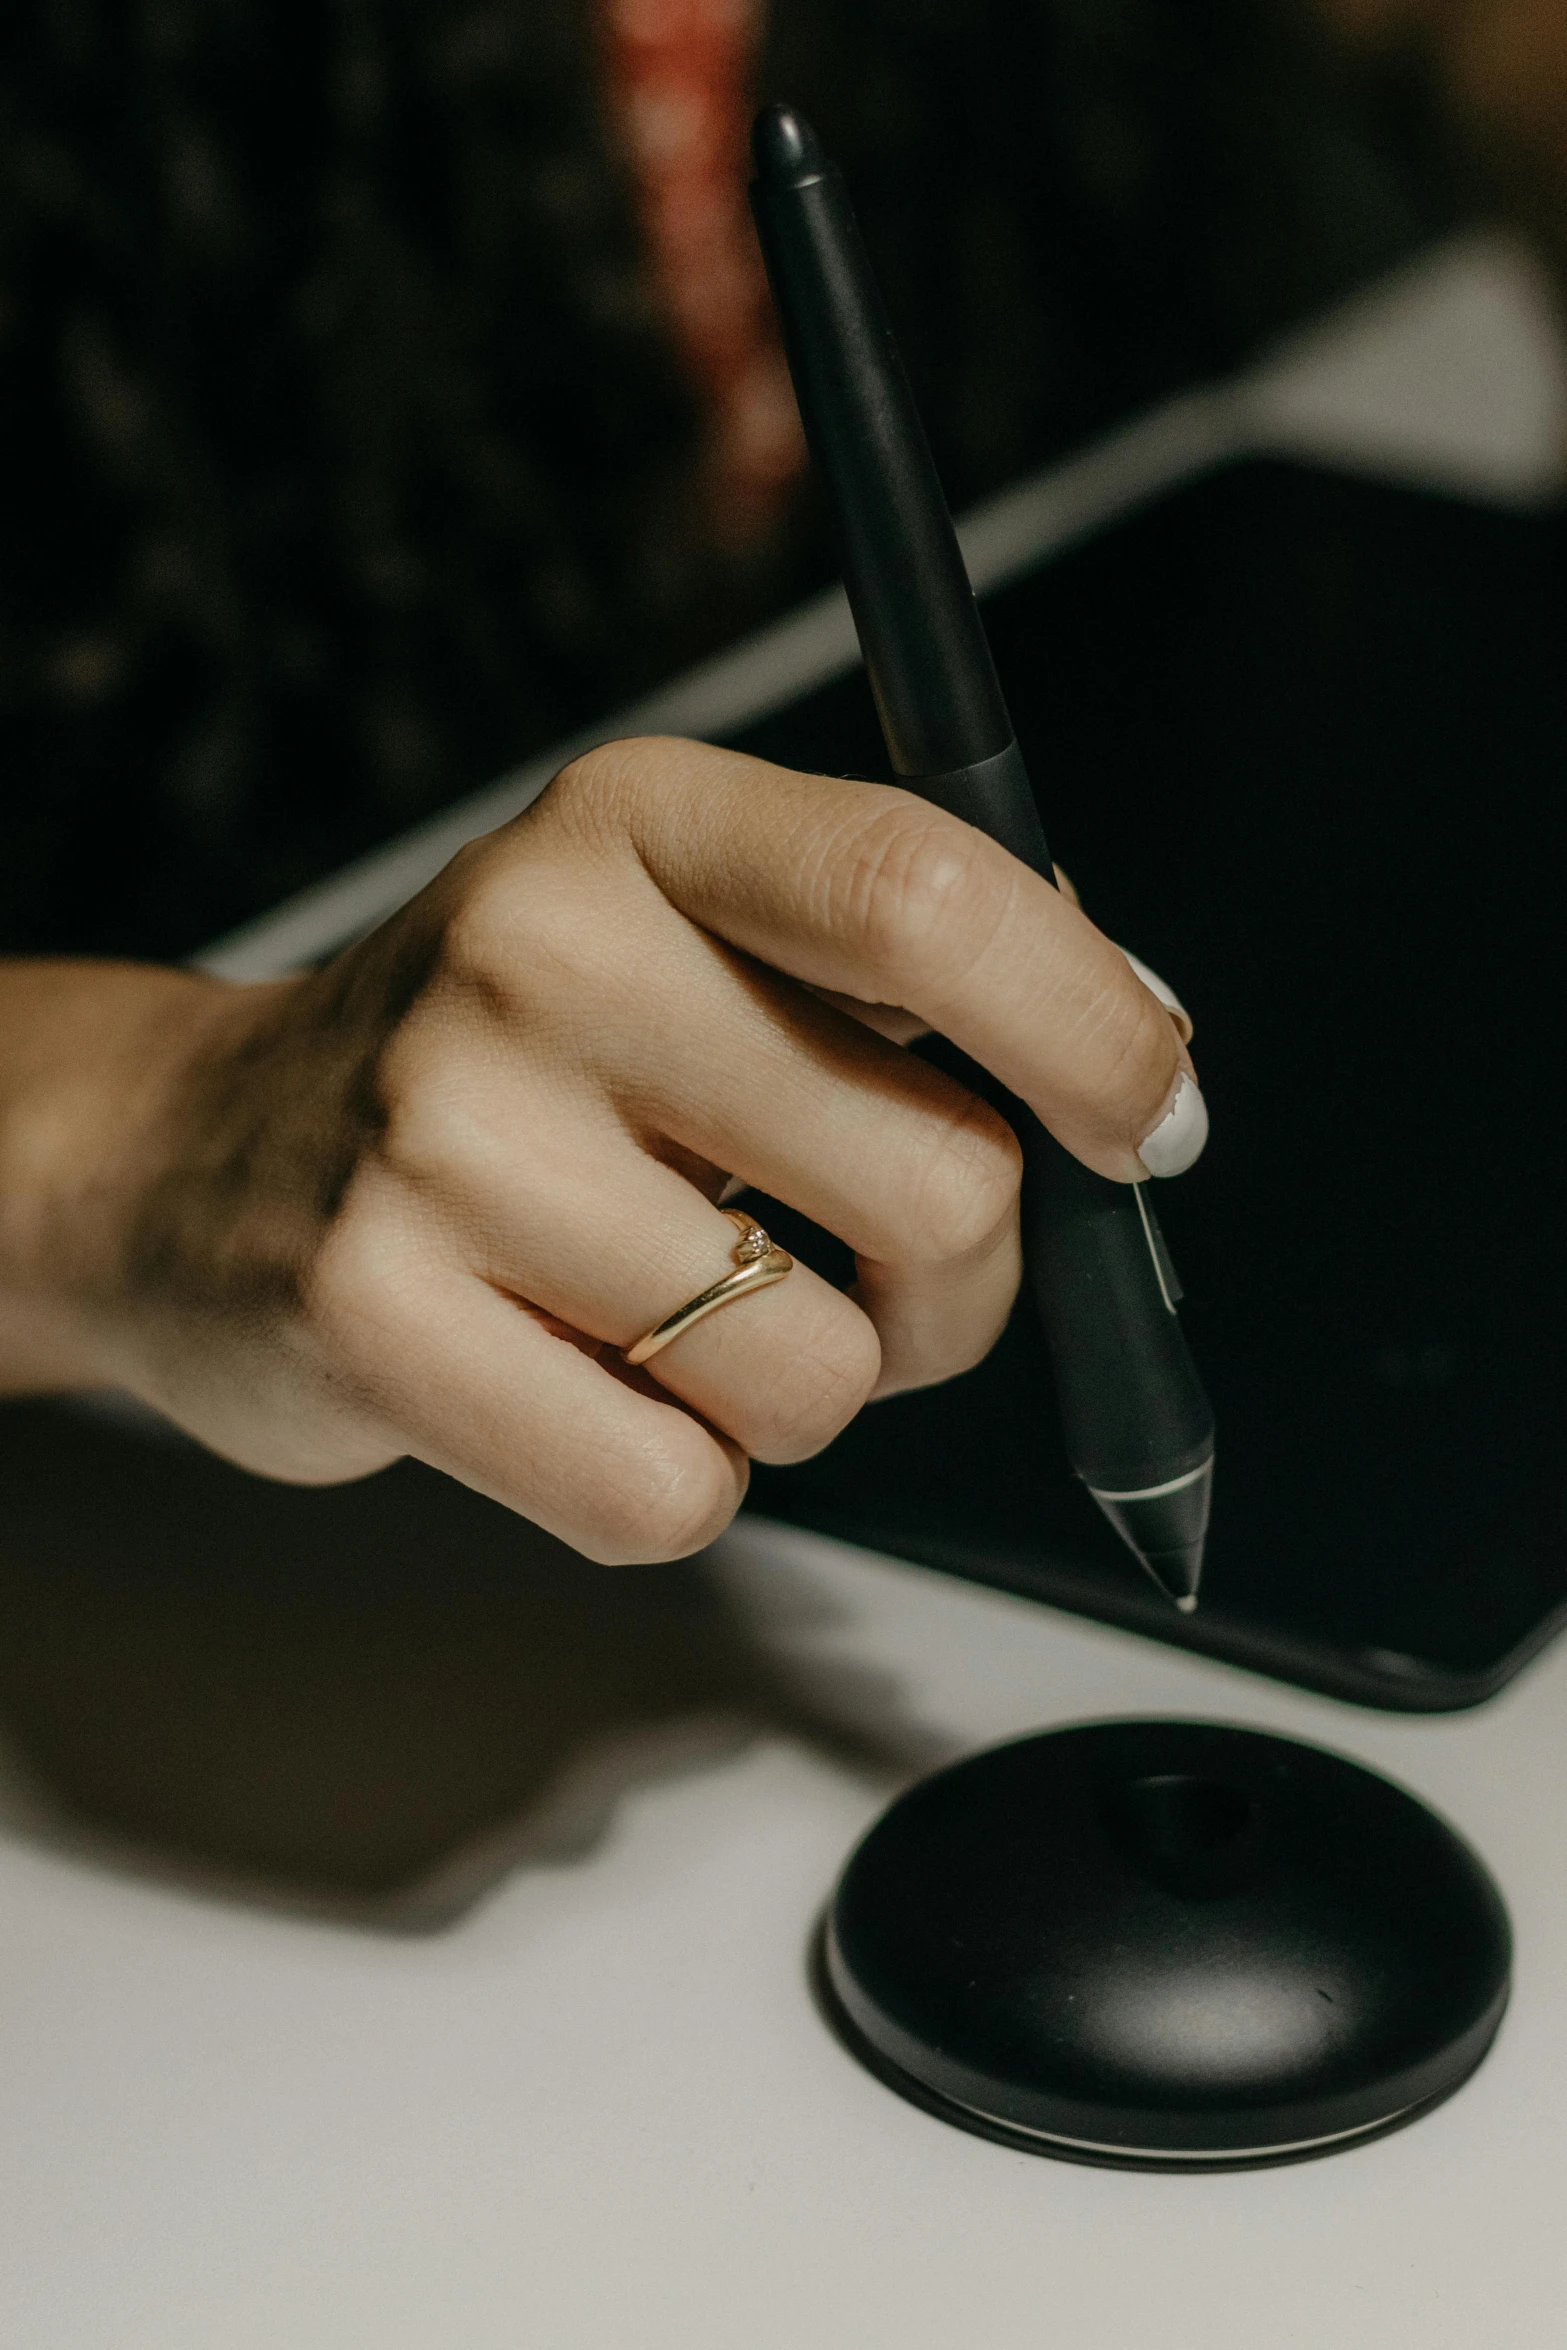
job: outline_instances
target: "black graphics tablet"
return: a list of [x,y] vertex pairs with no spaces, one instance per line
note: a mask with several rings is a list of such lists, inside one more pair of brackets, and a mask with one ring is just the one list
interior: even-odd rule
[[[1159,1211],[1187,1293],[1182,1313],[1220,1421],[1215,1513],[1201,1610],[1184,1620],[1138,1572],[1067,1469],[1039,1338],[1026,1303],[988,1363],[952,1386],[873,1407],[813,1463],[754,1472],[752,1504],[769,1515],[1011,1589],[1368,1704],[1433,1711],[1483,1700],[1567,1621],[1567,1243],[1558,1225],[1567,1049],[1558,958],[1567,829],[1567,592],[1560,518],[1510,515],[1285,464],[1246,462],[1184,489],[993,595],[985,613],[1055,851],[1101,926],[1167,975],[1192,1007],[1214,1138],[1196,1171],[1159,1189]],[[803,769],[885,774],[869,693],[856,673],[729,739]],[[786,1244],[831,1272],[836,1245],[771,1204],[764,1218]]]

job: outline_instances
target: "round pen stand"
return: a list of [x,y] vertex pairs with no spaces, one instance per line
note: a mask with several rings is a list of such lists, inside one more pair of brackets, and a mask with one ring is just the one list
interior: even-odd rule
[[1496,2034],[1508,1996],[1512,1947],[1507,1913],[1491,1877],[1456,1833],[1408,1794],[1360,1766],[1304,1744],[1237,1728],[1157,1720],[1094,1724],[1037,1735],[962,1761],[913,1787],[879,1820],[849,1860],[830,1907],[821,1952],[825,1996],[844,2039],[887,2084],[942,2118],[1012,2146],[1083,2162],[1174,2171],[1256,2167],[1336,2152],[1412,2120],[1455,2090],[1479,2064]]

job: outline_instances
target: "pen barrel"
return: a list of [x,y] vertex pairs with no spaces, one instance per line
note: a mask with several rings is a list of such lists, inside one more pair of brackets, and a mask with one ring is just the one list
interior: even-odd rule
[[1186,1475],[1212,1457],[1215,1419],[1175,1310],[1181,1292],[1145,1186],[1124,1185],[1098,1176],[1071,1156],[1020,1103],[1012,1111],[1024,1154],[1023,1222],[1025,1262],[1052,1361],[1069,1460],[1095,1492],[1138,1493]]
[[980,830],[1053,884],[1056,878],[1027,767],[1014,738],[995,756],[934,775],[911,771],[903,778],[915,792]]
[[943,492],[847,191],[835,167],[824,164],[781,182],[759,177],[750,195],[811,456],[828,490],[849,597],[892,766],[901,778],[927,777],[977,765],[1007,750],[1013,731]]
[[[761,115],[753,139],[759,169],[751,198],[809,447],[833,510],[849,599],[891,763],[913,790],[986,833],[1051,882],[1055,877],[1044,832],[938,477],[845,186],[807,125],[785,108]],[[1174,1505],[1169,1526],[1151,1524],[1144,1504],[1202,1470],[1213,1454],[1214,1418],[1174,1311],[1179,1289],[1143,1186],[1115,1185],[1079,1165],[1020,1102],[1012,1104],[1024,1156],[1024,1253],[1053,1364],[1069,1458],[1125,1538],[1183,1605],[1194,1595],[1207,1507],[1206,1479],[1190,1504]],[[1178,1586],[1160,1564],[1166,1552],[1177,1558]]]

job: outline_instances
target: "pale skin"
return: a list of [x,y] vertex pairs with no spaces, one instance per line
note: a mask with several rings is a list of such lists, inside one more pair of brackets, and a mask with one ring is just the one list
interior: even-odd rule
[[[981,836],[898,789],[793,774],[696,744],[657,740],[609,745],[568,767],[527,814],[465,850],[419,898],[320,973],[257,987],[142,966],[43,962],[0,965],[0,1386],[12,1392],[116,1385],[249,1469],[305,1484],[353,1479],[411,1453],[610,1563],[674,1558],[712,1539],[740,1505],[751,1459],[788,1463],[817,1451],[871,1398],[950,1377],[983,1357],[1003,1326],[1020,1276],[1017,1146],[1005,1121],[898,1041],[923,1025],[940,1030],[1005,1082],[1085,1164],[1125,1182],[1189,1065],[1181,1028],[1080,910]],[[807,1268],[687,1330],[641,1371],[619,1351],[732,1265],[736,1232],[716,1205],[732,1177],[791,1202],[852,1247],[859,1278],[846,1296]]]

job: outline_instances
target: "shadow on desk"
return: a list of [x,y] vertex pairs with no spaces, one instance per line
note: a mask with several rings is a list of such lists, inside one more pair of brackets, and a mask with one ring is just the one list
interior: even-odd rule
[[769,1649],[766,1629],[703,1559],[659,1568],[600,1569],[499,1507],[408,1461],[356,1486],[304,1491],[252,1478],[177,1438],[157,1439],[66,1408],[26,1403],[0,1411],[0,1828],[109,1866],[202,1890],[370,1927],[430,1931],[458,1915],[513,1866],[588,1855],[625,1792],[671,1772],[709,1767],[761,1733],[784,1732],[879,1780],[900,1780],[938,1758],[930,1737],[904,1718],[896,1687],[848,1667],[804,1665]]

